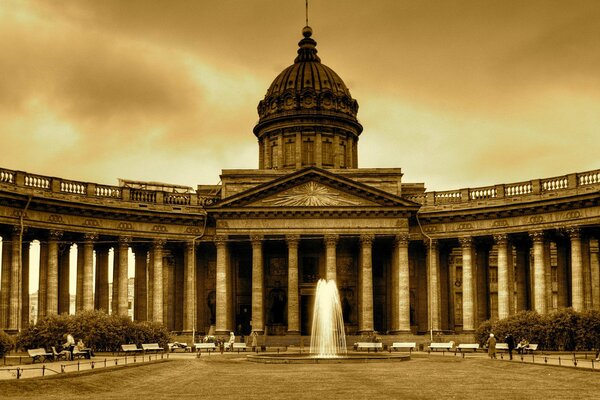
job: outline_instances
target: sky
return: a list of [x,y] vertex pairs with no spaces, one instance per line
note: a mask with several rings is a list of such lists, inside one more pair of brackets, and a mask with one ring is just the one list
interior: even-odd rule
[[[217,184],[222,169],[253,169],[258,167],[258,145],[252,130],[258,119],[256,108],[273,79],[293,62],[305,20],[305,0],[184,1],[180,0],[0,0],[0,168],[105,184],[116,185],[118,178],[188,185]],[[358,118],[365,128],[359,140],[359,168],[402,168],[405,183],[423,182],[428,190],[446,190],[522,181],[599,169],[600,134],[600,1],[506,0],[372,0],[310,0],[309,21],[321,60],[340,75],[359,104]]]

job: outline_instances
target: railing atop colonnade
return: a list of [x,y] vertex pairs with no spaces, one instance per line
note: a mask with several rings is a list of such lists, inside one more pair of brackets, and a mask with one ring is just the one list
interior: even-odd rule
[[554,192],[558,194],[562,191],[566,194],[572,190],[588,186],[600,184],[600,170],[594,170],[580,173],[575,173],[561,176],[542,179],[535,179],[528,181],[473,188],[468,188],[456,190],[424,192],[426,193],[411,196],[407,196],[408,199],[426,206],[465,203],[487,200],[498,199],[515,198],[521,196],[531,196]]
[[137,189],[128,187],[104,185],[88,182],[83,182],[33,174],[0,168],[0,184],[7,184],[30,189],[76,196],[87,198],[106,198],[139,203],[171,205],[176,206],[208,206],[213,204],[219,199],[218,195],[207,196],[196,193],[174,193],[158,190]]

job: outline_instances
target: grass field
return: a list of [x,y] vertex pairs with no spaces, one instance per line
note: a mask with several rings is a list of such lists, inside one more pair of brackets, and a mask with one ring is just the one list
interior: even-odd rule
[[175,359],[150,364],[122,367],[82,374],[71,373],[48,378],[0,381],[0,399],[189,399],[195,398],[216,399],[346,399],[591,399],[600,397],[600,373],[564,368],[489,360],[485,358],[469,358],[416,355],[408,362],[345,364],[259,364],[247,362],[244,357],[228,356],[209,356],[201,358]]

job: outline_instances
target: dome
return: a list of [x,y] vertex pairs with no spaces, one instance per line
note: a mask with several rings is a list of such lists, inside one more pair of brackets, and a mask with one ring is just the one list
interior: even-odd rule
[[359,125],[356,116],[358,109],[358,102],[352,98],[346,85],[336,72],[322,63],[317,55],[316,42],[311,36],[313,30],[309,27],[305,27],[302,32],[304,37],[299,43],[298,55],[293,64],[282,71],[271,84],[263,100],[259,102],[258,111],[260,119],[257,128],[266,120],[283,116],[289,116],[295,114],[310,114],[321,113],[325,115],[338,115],[349,119],[349,121]]
[[323,168],[358,168],[357,142],[363,128],[357,119],[358,103],[351,96],[347,87],[338,74],[322,63],[317,54],[316,42],[312,37],[312,28],[306,27],[302,31],[303,37],[299,43],[298,54],[293,64],[282,71],[270,85],[264,98],[258,105],[259,120],[253,130],[259,142],[259,169],[296,169],[312,166]]

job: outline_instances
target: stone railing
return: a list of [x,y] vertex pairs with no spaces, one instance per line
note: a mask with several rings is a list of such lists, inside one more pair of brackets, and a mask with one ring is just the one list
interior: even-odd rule
[[118,186],[102,185],[94,183],[69,180],[53,177],[43,176],[20,171],[16,171],[0,168],[0,185],[7,185],[19,188],[37,190],[42,192],[56,193],[98,200],[104,198],[138,203],[177,206],[195,206],[202,207],[214,204],[219,200],[218,196],[200,196],[196,193],[174,193],[163,191],[144,190]]
[[491,200],[513,199],[517,197],[523,197],[524,201],[528,196],[542,195],[553,192],[557,195],[566,194],[570,194],[573,190],[582,189],[594,185],[600,185],[600,170],[594,170],[581,173],[575,173],[556,177],[490,186],[455,190],[426,192],[422,195],[409,196],[408,199],[426,206],[447,205],[462,203],[466,205],[482,201]]

